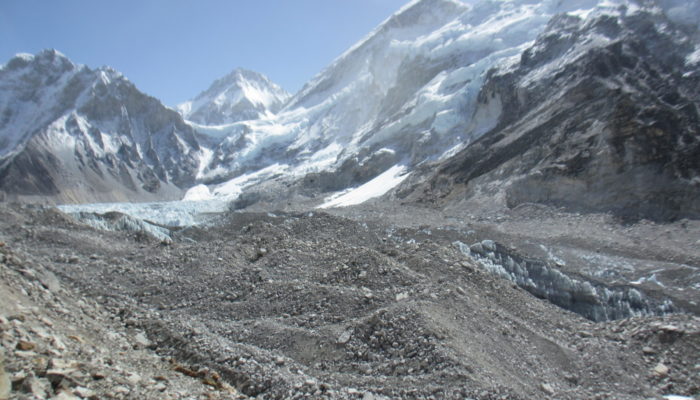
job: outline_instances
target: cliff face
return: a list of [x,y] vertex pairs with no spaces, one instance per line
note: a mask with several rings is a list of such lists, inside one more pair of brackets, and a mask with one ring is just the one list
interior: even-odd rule
[[512,208],[524,203],[543,203],[580,211],[611,212],[624,218],[663,220],[700,216],[700,139],[699,114],[700,72],[692,38],[695,28],[673,24],[660,12],[656,14],[644,11],[629,12],[623,9],[618,16],[603,15],[585,20],[567,14],[552,20],[548,28],[512,67],[492,70],[480,93],[475,116],[497,106],[502,110],[497,126],[477,141],[442,165],[415,197],[418,201],[457,204],[490,192],[490,198]]

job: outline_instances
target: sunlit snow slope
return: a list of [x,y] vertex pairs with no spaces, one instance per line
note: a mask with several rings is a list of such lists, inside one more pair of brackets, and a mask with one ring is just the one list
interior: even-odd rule
[[219,125],[241,121],[267,118],[277,113],[291,96],[287,92],[263,75],[259,73],[243,69],[236,69],[226,76],[216,81],[206,90],[193,99],[178,106],[178,111],[188,120],[201,125]]

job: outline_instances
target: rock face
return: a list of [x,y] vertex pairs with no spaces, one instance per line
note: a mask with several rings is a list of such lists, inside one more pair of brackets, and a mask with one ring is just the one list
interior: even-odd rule
[[253,120],[269,117],[278,112],[290,97],[290,94],[260,73],[243,69],[236,69],[226,76],[216,81],[206,90],[192,100],[179,105],[177,109],[186,119],[199,124],[208,125],[217,125],[233,123],[238,121]]
[[481,91],[476,115],[498,103],[504,110],[495,128],[440,167],[427,186],[422,187],[421,200],[453,205],[490,199],[512,208],[524,203],[544,203],[578,211],[610,212],[627,219],[671,220],[685,217],[700,218],[700,117],[700,73],[694,37],[696,28],[671,22],[661,11],[620,8],[618,14],[603,14],[582,20],[573,15],[562,15],[552,20],[547,30],[522,54],[518,63],[508,69],[492,70]]
[[0,190],[9,199],[17,199],[66,202],[115,201],[179,198],[183,189],[193,185],[201,151],[195,132],[175,111],[167,109],[156,99],[141,93],[122,75],[108,68],[94,70],[74,64],[57,51],[47,50],[35,55],[19,55],[0,68]]

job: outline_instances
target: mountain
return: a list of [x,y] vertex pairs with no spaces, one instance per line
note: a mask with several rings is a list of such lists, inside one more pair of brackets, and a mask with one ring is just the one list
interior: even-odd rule
[[545,32],[521,54],[516,64],[491,71],[479,93],[475,115],[489,112],[496,107],[504,110],[495,127],[468,147],[445,162],[432,166],[437,170],[415,193],[420,202],[437,203],[443,207],[464,208],[490,206],[508,208],[530,203],[543,203],[581,212],[610,212],[624,219],[636,220],[642,218],[664,221],[682,218],[700,218],[700,65],[697,26],[685,24],[683,20],[671,20],[661,8],[636,8],[631,3],[614,11],[597,11],[584,18],[574,15],[561,15],[551,20]]
[[[62,205],[56,208],[0,204],[0,328],[10,356],[0,368],[5,393],[18,390],[40,397],[139,392],[140,398],[199,397],[216,392],[243,398],[572,399],[698,398],[696,358],[700,344],[700,9],[698,0],[482,0],[468,5],[449,0],[412,1],[322,71],[273,115],[212,125],[194,122],[145,95],[114,70],[77,66],[55,51],[15,57],[0,68],[0,186],[6,197],[67,202],[184,198],[191,201]],[[52,373],[36,373],[38,356],[57,366],[80,363],[85,368],[51,368]],[[138,376],[168,375],[152,386],[121,365],[137,365]],[[168,355],[169,365],[143,359],[150,351]],[[88,371],[104,371],[97,382]]]
[[[409,201],[457,206],[479,194],[485,205],[496,192],[499,206],[511,207],[530,202],[541,202],[594,211],[615,210],[661,218],[696,214],[696,134],[698,41],[697,2],[613,0],[481,1],[468,5],[455,0],[413,0],[344,53],[291,97],[261,74],[237,69],[179,108],[181,116],[141,92],[108,67],[92,71],[53,53],[17,57],[2,67],[1,186],[6,193],[60,197],[68,202],[119,199],[172,199],[185,193],[185,199],[240,199],[239,207],[260,201],[304,201],[318,206],[320,198],[354,188],[360,191],[319,204],[327,206],[357,203],[402,184],[399,196]],[[57,144],[70,136],[69,152]],[[668,46],[674,46],[668,56],[660,54]],[[42,62],[53,54],[58,61]],[[540,127],[540,135],[526,133]],[[491,182],[475,190],[477,182]]]
[[[411,170],[422,163],[444,159],[462,149],[496,126],[503,111],[497,103],[490,103],[491,108],[478,107],[478,95],[490,68],[514,63],[545,28],[554,15],[568,12],[585,15],[595,8],[612,12],[622,3],[592,0],[562,1],[481,1],[471,6],[455,0],[420,0],[411,2],[386,20],[365,38],[344,53],[302,88],[274,118],[241,122],[218,128],[215,134],[224,137],[200,175],[202,183],[219,184],[233,178],[244,186],[284,176],[297,181],[306,176],[303,184],[310,194],[341,190],[360,185],[399,165]],[[211,186],[214,195],[226,192],[219,186]]]
[[176,112],[165,107],[156,99],[142,93],[122,75],[109,68],[92,69],[74,64],[56,50],[45,50],[36,55],[18,55],[0,68],[0,191],[6,198],[58,202],[130,201],[154,199],[178,199],[184,190],[193,184],[202,151],[197,139],[197,134]]
[[240,121],[262,119],[270,117],[280,110],[289,98],[290,94],[263,75],[259,73],[243,69],[236,69],[226,76],[217,80],[206,90],[190,101],[181,104],[176,108],[187,120],[204,125],[217,125],[228,124]]
[[[506,209],[529,203],[545,203],[585,212],[611,212],[624,218],[664,220],[698,216],[697,117],[698,22],[700,3],[675,1],[481,1],[471,6],[450,0],[423,0],[410,2],[304,86],[274,118],[232,124],[215,132],[223,137],[199,178],[210,187],[199,186],[187,194],[193,199],[221,196],[241,199],[240,206],[288,197],[313,198],[328,192],[357,188],[352,201],[327,201],[324,205],[350,204],[369,198],[367,187],[383,187],[379,194],[404,181],[400,197],[406,198],[417,182],[425,193],[409,199],[458,208],[485,204]],[[436,168],[440,171],[424,182]]]

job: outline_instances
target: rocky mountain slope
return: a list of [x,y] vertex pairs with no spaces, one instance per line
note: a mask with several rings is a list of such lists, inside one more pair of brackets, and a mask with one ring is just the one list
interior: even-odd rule
[[447,207],[466,208],[477,204],[511,208],[527,203],[542,203],[585,212],[611,212],[625,219],[673,220],[685,217],[699,218],[700,212],[700,131],[698,127],[700,104],[700,61],[697,57],[697,29],[670,21],[660,10],[625,7],[616,13],[591,14],[585,19],[565,14],[553,19],[534,45],[525,50],[513,66],[492,70],[480,92],[478,110],[491,110],[495,104],[507,110],[492,130],[461,152],[439,166],[428,183],[419,189],[418,201],[435,202]]
[[55,202],[131,201],[181,198],[183,191],[193,185],[202,151],[196,133],[176,112],[165,107],[156,99],[139,92],[132,83],[117,72],[108,68],[94,69],[74,64],[56,50],[47,50],[35,55],[19,55],[0,67],[0,191],[5,198]]
[[[436,167],[442,169],[425,190],[427,202],[454,192],[442,205],[464,206],[464,196],[486,205],[494,195],[501,206],[512,207],[529,202],[562,205],[585,212],[612,211],[625,218],[644,217],[663,220],[697,215],[697,104],[698,36],[697,23],[686,16],[699,12],[696,4],[679,2],[582,1],[564,2],[483,1],[471,6],[448,0],[412,1],[309,82],[275,118],[217,127],[215,134],[225,136],[201,171],[200,181],[209,184],[193,190],[191,198],[240,197],[241,204],[286,197],[295,202],[362,185],[386,172],[399,171],[402,177],[420,167],[404,185],[422,183]],[[482,180],[492,182],[477,186],[474,179],[488,172],[495,174]],[[472,182],[466,195],[460,191],[466,181]],[[674,50],[661,56],[659,48]]]
[[228,124],[240,121],[268,118],[278,112],[288,100],[291,95],[260,73],[239,68],[222,78],[215,81],[208,89],[189,101],[178,105],[177,110],[188,120],[203,125],[217,125]]

